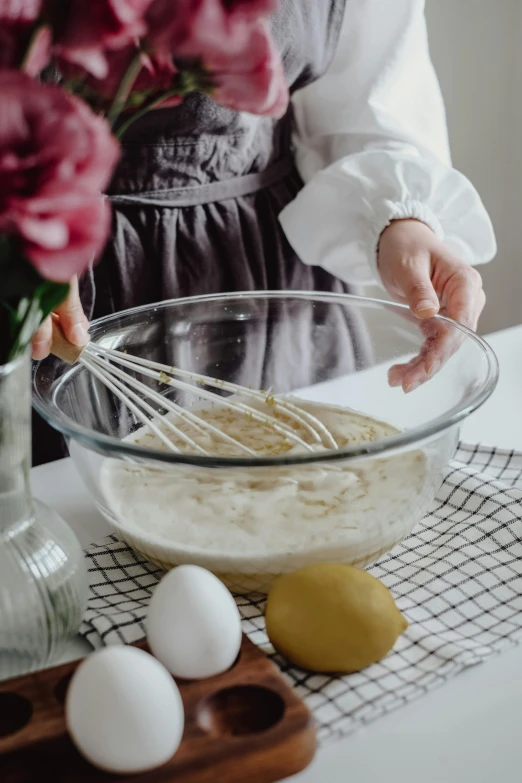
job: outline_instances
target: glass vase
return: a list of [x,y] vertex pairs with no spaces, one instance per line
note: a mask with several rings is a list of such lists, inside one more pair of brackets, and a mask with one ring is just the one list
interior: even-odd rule
[[87,598],[87,571],[83,553],[75,534],[55,512],[32,498],[29,480],[31,445],[31,396],[29,355],[24,355],[0,367],[0,681],[47,665],[78,632]]

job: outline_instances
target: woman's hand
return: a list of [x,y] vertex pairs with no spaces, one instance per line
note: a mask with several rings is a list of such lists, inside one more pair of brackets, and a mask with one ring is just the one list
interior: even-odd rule
[[395,299],[407,303],[415,317],[425,322],[422,327],[427,339],[418,356],[406,364],[394,366],[390,371],[389,379],[392,386],[402,385],[405,392],[411,391],[434,375],[442,365],[458,348],[460,342],[458,333],[441,322],[427,320],[439,312],[475,331],[485,302],[481,276],[476,270],[460,260],[439,240],[429,227],[417,220],[401,220],[392,222],[381,235],[378,254],[378,266],[383,283],[388,291]]
[[[55,311],[60,320],[60,324],[68,340],[74,345],[81,347],[88,343],[88,331],[89,322],[83,311],[79,295],[78,282],[75,277],[71,282],[69,296]],[[47,357],[50,353],[52,338],[52,324],[50,316],[42,324],[35,334],[32,341],[32,357],[36,360],[41,360]]]

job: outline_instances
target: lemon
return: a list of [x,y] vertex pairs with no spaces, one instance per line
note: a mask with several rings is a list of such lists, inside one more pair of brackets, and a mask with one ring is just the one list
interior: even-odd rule
[[348,673],[360,670],[384,657],[407,627],[407,621],[397,608],[390,592],[380,581],[363,570],[343,564],[315,564],[282,576],[274,583],[268,597],[266,612],[266,627],[269,638],[274,647],[292,663],[307,670],[328,673]]

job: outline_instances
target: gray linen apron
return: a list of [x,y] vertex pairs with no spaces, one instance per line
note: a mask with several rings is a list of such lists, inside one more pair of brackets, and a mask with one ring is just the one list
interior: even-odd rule
[[[291,108],[281,120],[252,116],[225,109],[203,95],[191,95],[178,107],[153,111],[132,125],[124,138],[123,155],[108,192],[113,206],[113,232],[101,262],[82,281],[81,296],[90,319],[132,307],[178,297],[231,291],[291,289],[342,292],[348,288],[321,268],[303,265],[290,246],[278,222],[278,214],[297,194],[303,184],[293,163],[291,139],[294,119]],[[261,388],[272,386],[281,393],[322,379],[321,354],[331,373],[333,364],[344,373],[364,361],[366,350],[364,335],[357,320],[339,312],[325,315],[325,330],[337,332],[335,344],[328,343],[328,352],[316,345],[313,354],[309,351],[311,312],[301,311],[299,327],[290,334],[283,324],[270,324],[265,335],[266,353],[257,373],[245,364],[245,379]],[[346,0],[282,0],[272,23],[275,41],[281,53],[290,90],[294,92],[323,75],[335,54]],[[41,422],[35,421],[34,464],[64,455],[55,435],[45,431]],[[183,358],[174,354],[162,358],[182,366]],[[258,345],[250,355],[260,357]],[[215,364],[224,357],[208,357]],[[241,383],[241,372],[234,378]]]

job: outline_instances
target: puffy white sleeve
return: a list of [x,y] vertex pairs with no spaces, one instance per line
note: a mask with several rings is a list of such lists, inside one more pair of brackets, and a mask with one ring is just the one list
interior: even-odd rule
[[394,219],[413,218],[423,221],[463,260],[473,265],[491,261],[497,250],[491,221],[474,187],[465,176],[451,166],[443,101],[429,53],[423,0],[350,0],[347,5],[336,57],[325,75],[293,96],[296,121],[295,145],[297,166],[306,185],[280,215],[280,222],[290,243],[305,264],[318,265],[349,284],[379,283],[376,252],[381,231]]

